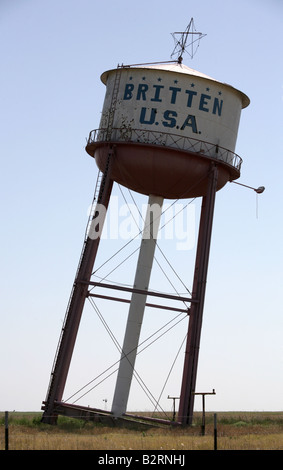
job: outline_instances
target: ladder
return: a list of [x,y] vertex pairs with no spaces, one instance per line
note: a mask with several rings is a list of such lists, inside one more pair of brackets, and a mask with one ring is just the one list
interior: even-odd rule
[[85,235],[85,239],[87,239],[92,221],[94,217],[95,212],[98,198],[102,182],[103,178],[103,173],[99,170],[96,183],[93,200],[91,206],[89,213],[89,216],[86,229]]
[[[121,74],[121,69],[123,66],[118,64],[114,80],[114,83],[109,112],[108,122],[106,130],[106,136],[105,138],[106,142],[111,141],[111,137],[116,106],[119,89]],[[95,189],[94,196],[90,212],[88,221],[85,235],[85,239],[87,239],[90,228],[95,213],[96,207],[96,203],[100,201],[98,201],[99,195],[103,181],[103,173],[99,170]],[[108,155],[108,159],[105,171],[108,172],[109,160],[110,155]]]
[[94,219],[97,208],[97,204],[101,203],[101,200],[105,186],[110,163],[110,160],[113,155],[113,149],[109,150],[105,168],[104,173],[103,172],[99,170],[98,174],[95,188],[94,195],[90,211],[87,225],[85,235],[85,241],[86,241],[89,235],[90,228],[93,220]]
[[101,184],[103,177],[103,173],[99,170],[96,183],[94,195],[93,202],[97,200],[98,198],[99,193]]
[[107,142],[111,140],[112,129],[113,127],[114,116],[116,108],[117,100],[119,89],[121,74],[121,69],[123,66],[118,64],[114,80],[114,83],[109,112],[108,122],[106,130],[106,140]]

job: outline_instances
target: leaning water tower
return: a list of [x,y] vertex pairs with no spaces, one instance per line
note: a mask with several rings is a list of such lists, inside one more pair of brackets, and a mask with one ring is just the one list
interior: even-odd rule
[[[239,178],[242,160],[235,152],[236,141],[241,112],[249,103],[248,96],[233,87],[183,65],[181,54],[176,62],[121,66],[103,73],[101,79],[107,88],[99,128],[90,132],[86,148],[87,153],[94,158],[101,173],[101,179],[97,191],[96,204],[84,243],[53,366],[49,387],[43,409],[43,422],[55,423],[59,413],[83,418],[91,415],[116,419],[127,417],[127,406],[147,298],[152,293],[149,288],[159,223],[164,199],[181,199],[201,197],[202,201],[194,275],[192,297],[184,299],[191,304],[188,310],[189,322],[180,396],[178,424],[191,424],[193,411],[198,359],[215,198],[216,193],[227,183]],[[90,281],[114,181],[148,197],[148,210],[133,284],[127,321],[111,411],[107,412],[94,408],[73,406],[62,401],[63,394],[85,300],[89,294],[89,287],[97,284]],[[171,297],[164,293],[163,298]]]

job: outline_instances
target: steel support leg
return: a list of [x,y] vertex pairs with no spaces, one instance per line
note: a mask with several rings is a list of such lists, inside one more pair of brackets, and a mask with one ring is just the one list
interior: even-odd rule
[[62,399],[79,326],[88,290],[88,283],[90,280],[100,240],[101,230],[101,225],[98,231],[99,235],[95,236],[94,226],[97,225],[95,219],[103,225],[111,194],[113,182],[110,178],[109,166],[111,166],[111,162],[112,150],[109,148],[108,162],[102,180],[95,213],[92,223],[92,236],[90,231],[85,241],[68,306],[54,362],[50,381],[46,399],[43,406],[44,412],[42,418],[42,422],[50,424],[55,424],[57,420],[57,416],[55,407],[55,403]]
[[195,301],[191,305],[187,341],[186,345],[184,365],[178,416],[178,422],[183,425],[192,424],[194,401],[194,395],[196,383],[198,361],[203,313],[205,294],[212,229],[215,200],[217,185],[218,171],[217,166],[213,165],[209,175],[207,193],[205,197],[203,197],[199,229],[198,242],[195,266],[192,297]]

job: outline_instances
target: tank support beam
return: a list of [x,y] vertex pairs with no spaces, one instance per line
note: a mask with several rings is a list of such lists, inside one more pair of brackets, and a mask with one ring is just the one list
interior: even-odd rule
[[[111,165],[112,150],[109,146],[108,164],[102,178],[96,209],[92,222],[91,229],[94,232],[87,234],[84,244],[81,257],[77,271],[66,314],[54,362],[47,396],[43,406],[44,412],[42,418],[42,422],[49,424],[56,424],[57,420],[56,406],[55,402],[60,402],[62,398],[66,382],[72,356],[83,310],[86,298],[88,294],[88,287],[99,245],[102,228],[105,218],[112,190],[113,182],[110,178],[109,166]],[[99,235],[94,236],[97,227]],[[105,210],[98,210],[103,206]],[[99,223],[94,220],[99,218]]]
[[214,165],[209,175],[208,181],[207,194],[203,197],[199,230],[193,285],[192,299],[199,301],[191,303],[190,316],[186,347],[182,382],[178,418],[178,422],[183,425],[192,424],[196,381],[202,322],[209,257],[211,238],[213,219],[215,200],[217,186],[218,170],[216,165]]
[[159,292],[149,291],[146,289],[129,288],[127,287],[117,285],[101,283],[102,282],[89,282],[88,284],[92,286],[94,286],[111,289],[134,293],[145,294],[149,296],[153,296],[170,299],[179,301],[184,302],[191,302],[194,301],[190,298],[177,295],[167,294],[161,293]]
[[[127,405],[134,369],[145,306],[147,297],[145,293],[141,293],[133,292],[132,294],[125,334],[116,384],[112,406],[112,412],[115,417],[121,417],[126,411]],[[148,205],[145,223],[135,275],[134,288],[144,290],[148,289],[156,244],[157,235],[160,221],[163,198],[149,195]]]

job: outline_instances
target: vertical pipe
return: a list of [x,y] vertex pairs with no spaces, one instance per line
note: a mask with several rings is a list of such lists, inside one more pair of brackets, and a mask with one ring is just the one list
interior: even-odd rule
[[5,411],[5,449],[6,451],[9,450],[9,424],[8,415],[8,411]]
[[175,396],[173,399],[173,421],[175,421],[176,412],[175,405]]
[[[47,394],[46,401],[44,402],[42,422],[50,424],[55,424],[57,420],[57,415],[54,411],[56,401],[61,401],[63,394],[71,361],[83,309],[88,290],[88,283],[90,280],[100,240],[101,230],[100,226],[99,235],[95,237],[88,236],[85,241],[82,254],[77,271],[61,334],[51,375],[49,387]],[[109,147],[108,162],[108,168],[104,173],[96,207],[101,208],[95,212],[94,219],[98,218],[99,224],[103,225],[111,194],[113,182],[110,177],[109,167],[111,164],[112,151]],[[84,280],[84,284],[79,282]]]
[[217,450],[217,415],[215,412],[214,417],[214,450]]
[[212,228],[218,173],[217,166],[213,165],[208,178],[208,184],[207,193],[203,200],[202,206],[197,250],[194,277],[192,299],[198,301],[192,303],[190,311],[190,316],[186,348],[182,383],[178,416],[178,422],[184,425],[192,423],[194,400],[194,395],[196,383],[197,370],[203,312],[209,256]]
[[[142,294],[133,293],[131,299],[123,345],[117,379],[112,406],[112,413],[117,417],[123,415],[126,411],[130,389],[135,363],[141,328],[144,312],[146,300],[146,295]],[[162,197],[149,195],[149,197],[145,224],[139,254],[134,283],[134,288],[146,290],[148,289],[153,261],[156,244],[156,240],[159,226],[163,201]]]
[[205,433],[205,394],[202,394],[202,411],[203,409],[202,414],[202,434],[204,437]]

